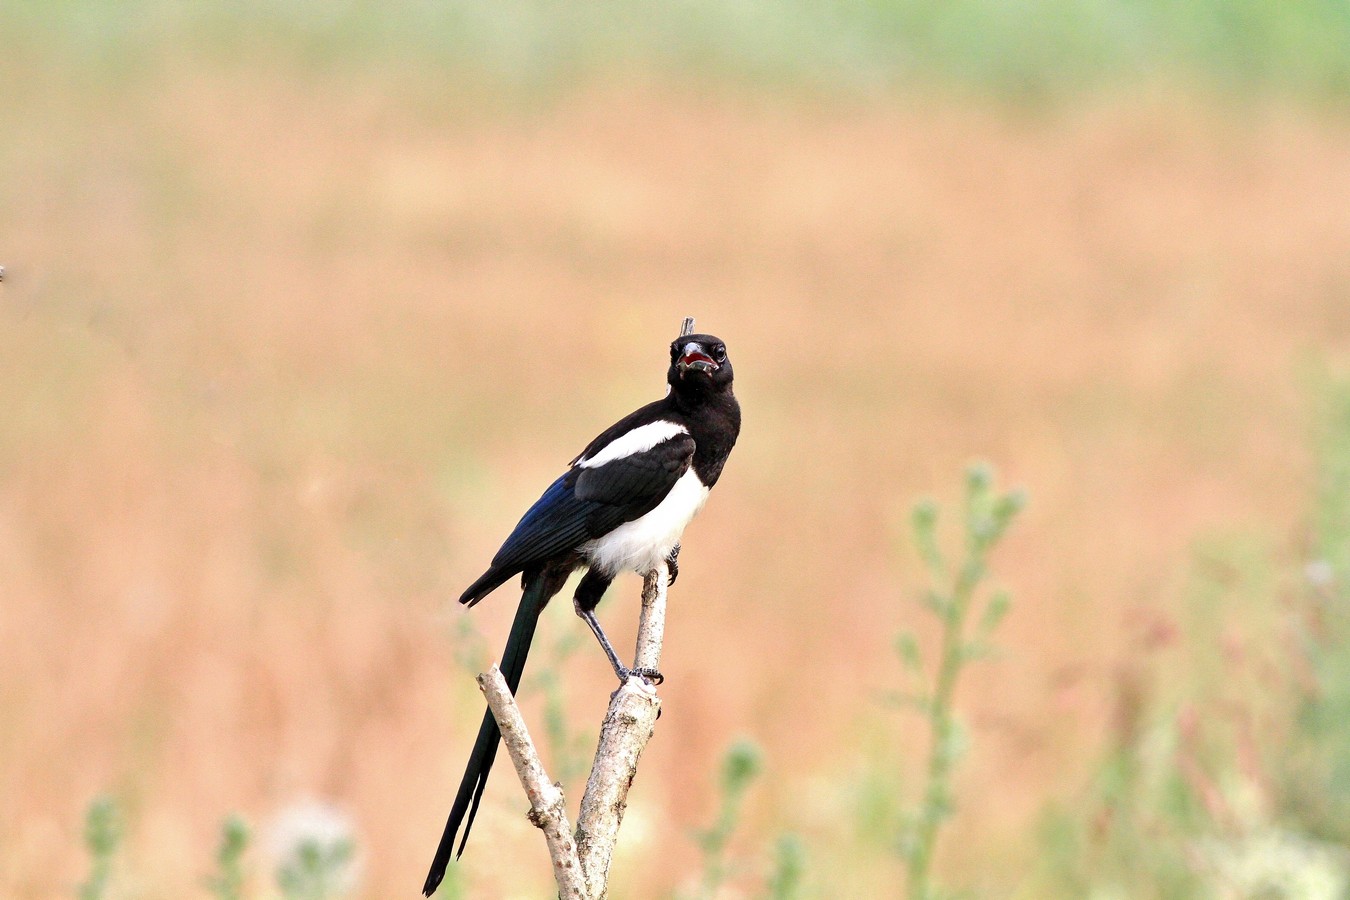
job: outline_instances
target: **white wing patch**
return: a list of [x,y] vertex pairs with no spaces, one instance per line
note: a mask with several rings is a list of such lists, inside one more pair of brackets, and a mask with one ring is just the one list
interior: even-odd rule
[[659,420],[639,427],[623,434],[601,448],[594,456],[580,458],[576,464],[580,468],[596,467],[635,454],[644,452],[675,436],[688,433],[685,427],[674,422]]

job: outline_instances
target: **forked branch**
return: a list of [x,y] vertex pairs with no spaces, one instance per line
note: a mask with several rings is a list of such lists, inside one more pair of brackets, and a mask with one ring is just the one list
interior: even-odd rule
[[[660,710],[660,701],[653,684],[640,677],[630,677],[613,695],[602,726],[595,759],[581,804],[576,836],[583,871],[592,900],[605,900],[610,863],[626,806],[628,790],[635,776],[640,757],[653,732]],[[634,667],[658,670],[664,631],[668,570],[663,564],[645,578]]]
[[[630,676],[613,695],[601,729],[596,755],[581,804],[575,838],[570,831],[562,789],[548,779],[517,706],[497,667],[477,677],[531,805],[530,821],[544,831],[562,900],[605,900],[609,868],[631,785],[642,753],[653,732],[661,705],[654,686],[641,676]],[[645,577],[634,668],[658,670],[664,632],[668,571],[664,563]]]

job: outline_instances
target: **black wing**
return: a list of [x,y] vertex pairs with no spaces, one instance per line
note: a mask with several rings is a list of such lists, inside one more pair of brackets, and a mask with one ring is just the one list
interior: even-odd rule
[[648,449],[592,467],[575,466],[553,483],[522,518],[493,559],[491,568],[464,593],[460,602],[472,605],[500,584],[522,570],[576,550],[579,546],[653,510],[689,468],[696,447],[693,438],[687,434],[678,434]]

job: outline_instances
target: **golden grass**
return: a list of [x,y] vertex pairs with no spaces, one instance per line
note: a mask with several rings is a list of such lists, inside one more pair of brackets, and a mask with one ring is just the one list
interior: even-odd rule
[[[884,713],[871,698],[899,678],[890,639],[916,616],[907,599],[919,575],[902,534],[908,501],[927,491],[949,499],[967,459],[986,456],[1033,499],[996,563],[1018,603],[1002,631],[1008,654],[974,670],[960,697],[976,733],[943,863],[965,881],[1008,889],[1025,873],[1035,815],[1049,797],[1071,798],[1103,748],[1119,674],[1140,652],[1140,629],[1172,621],[1190,541],[1210,529],[1249,529],[1278,543],[1293,535],[1308,493],[1300,360],[1346,348],[1350,331],[1350,128],[1278,107],[1227,115],[1164,96],[1111,100],[1040,118],[952,102],[845,108],[662,91],[593,89],[533,111],[492,112],[371,81],[298,85],[265,76],[208,76],[186,68],[156,89],[35,84],[15,98],[0,147],[0,399],[0,797],[0,895],[55,897],[81,878],[80,813],[94,793],[115,790],[133,825],[123,873],[141,897],[185,897],[199,888],[221,818],[236,809],[258,822],[299,795],[333,797],[360,823],[368,897],[411,896],[422,879],[482,708],[469,675],[453,662],[457,591],[478,573],[521,511],[595,431],[660,391],[664,346],[685,313],[731,345],[746,429],[716,496],[689,533],[665,651],[666,713],[643,767],[616,874],[623,896],[651,896],[680,883],[695,854],[685,831],[709,814],[715,758],[736,735],[761,742],[771,769],[752,800],[751,832],[803,829],[814,858],[863,895],[889,895],[900,869],[881,842],[858,837],[847,786],[885,750],[916,766],[921,727]],[[507,770],[491,787],[466,863],[475,897],[540,894],[548,865]],[[597,724],[613,675],[589,644],[567,664],[575,724]],[[635,625],[637,578],[622,583],[601,611],[625,641]],[[506,589],[471,614],[495,651],[514,605]],[[560,603],[545,631],[581,628]]]

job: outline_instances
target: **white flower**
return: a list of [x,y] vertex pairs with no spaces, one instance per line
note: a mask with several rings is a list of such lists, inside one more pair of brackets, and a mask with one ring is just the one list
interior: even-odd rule
[[1329,588],[1335,583],[1335,570],[1331,563],[1324,559],[1309,561],[1304,568],[1304,576],[1307,583],[1314,588]]
[[1233,896],[1245,898],[1280,898],[1284,900],[1343,900],[1350,885],[1350,855],[1345,848],[1322,842],[1294,832],[1275,829],[1268,829],[1237,840],[1225,841],[1213,839],[1201,843],[1198,847],[1220,896]]
[[306,799],[279,811],[268,830],[268,841],[278,886],[287,900],[317,900],[344,895],[356,889],[359,871],[354,828],[349,818],[332,804]]

